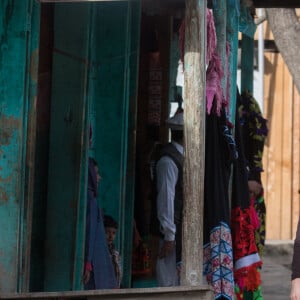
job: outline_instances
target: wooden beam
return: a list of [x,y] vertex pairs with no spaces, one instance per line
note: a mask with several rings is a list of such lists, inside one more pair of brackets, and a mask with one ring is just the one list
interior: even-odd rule
[[50,3],[54,2],[59,3],[68,3],[89,2],[107,2],[120,1],[118,2],[123,1],[129,1],[127,0],[37,0],[38,2],[45,3]]
[[90,300],[118,300],[122,299],[127,300],[140,300],[163,299],[186,300],[197,300],[195,299],[209,300],[213,299],[211,287],[161,287],[157,288],[122,289],[98,290],[73,291],[57,292],[48,292],[26,293],[17,293],[5,294],[1,292],[1,300],[40,299],[48,300],[66,299],[70,300],[72,299],[77,300],[81,299]]
[[254,73],[253,75],[254,61],[254,39],[244,34],[242,35],[241,62],[241,92],[250,91],[248,92],[253,93],[253,81]]
[[254,4],[255,8],[300,8],[300,1],[298,0],[258,0],[254,0]]
[[[254,0],[254,7],[257,8],[300,8],[300,4],[299,0]],[[214,7],[213,6],[213,0],[208,0],[207,2],[208,4],[206,5],[210,8]]]
[[205,87],[206,75],[205,68],[206,46],[206,0],[186,0],[185,35],[185,54],[184,61],[185,69],[184,73],[185,79],[184,108],[184,118],[185,122],[184,129],[185,154],[184,167],[184,203],[183,226],[183,265],[181,279],[181,285],[188,286],[200,286],[202,282],[203,246],[203,214],[204,192],[205,143],[205,117],[206,113],[205,96]]
[[[279,51],[274,40],[264,40],[264,52],[267,52],[278,53]],[[254,40],[254,49],[258,49],[258,40]],[[242,48],[242,42],[243,41],[239,40],[239,48]]]

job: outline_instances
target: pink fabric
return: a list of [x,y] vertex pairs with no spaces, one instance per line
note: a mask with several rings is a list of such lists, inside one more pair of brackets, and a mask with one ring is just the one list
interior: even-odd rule
[[91,262],[86,262],[85,265],[85,270],[88,271],[92,271],[93,270]]
[[[215,27],[212,10],[208,9],[207,9],[206,13],[207,23],[207,35],[206,56],[206,63],[208,64],[216,50],[217,44],[217,40]],[[185,19],[183,19],[179,29],[179,41],[180,55],[182,62],[184,62],[185,44]]]
[[[217,41],[216,32],[212,10],[207,9],[206,13],[207,23],[207,34],[206,57],[206,63],[208,67],[206,75],[206,89],[207,113],[209,114],[213,111],[219,116],[223,104],[226,108],[229,104],[229,93],[230,83],[227,81],[226,91],[223,91],[221,83],[224,75],[224,70],[223,70],[220,58],[217,52]],[[180,56],[183,63],[184,63],[185,41],[185,20],[183,20],[180,27],[179,32],[179,40]],[[229,75],[228,59],[230,51],[229,44],[227,44],[226,49],[226,69]]]
[[207,37],[206,56],[206,64],[209,64],[213,56],[216,51],[217,45],[217,41],[216,32],[213,15],[212,11],[209,9],[206,10],[207,26]]
[[209,64],[206,75],[206,91],[207,109],[207,113],[210,114],[213,109],[216,114],[220,116],[221,109],[224,102],[224,95],[221,82],[224,75],[220,58],[217,52],[217,41],[216,32],[212,10],[207,9],[207,50],[206,63]]
[[221,62],[220,58],[216,52],[213,53],[209,66],[207,70],[206,79],[206,91],[207,109],[207,113],[210,114],[212,110],[213,109],[216,114],[220,115],[224,97],[222,88],[221,81],[224,75],[221,64]]

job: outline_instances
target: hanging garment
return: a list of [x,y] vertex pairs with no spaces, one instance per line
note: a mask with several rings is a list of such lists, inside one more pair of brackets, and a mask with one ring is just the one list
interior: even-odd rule
[[[239,119],[239,113],[236,114],[235,136],[239,157],[234,163],[233,169],[232,200],[232,207],[231,224],[233,239],[234,265],[235,271],[236,299],[249,299],[249,295],[253,296],[253,292],[258,293],[261,282],[259,267],[260,269],[262,262],[256,245],[255,236],[255,231],[259,228],[259,223],[255,209],[253,204],[250,200],[250,196],[248,186],[248,177],[247,164],[245,156],[245,151],[241,131]],[[262,299],[259,294],[257,299]],[[239,102],[239,99],[237,99],[237,106]]]
[[[255,181],[261,185],[262,185],[261,178],[261,174],[263,171],[262,159],[265,140],[268,133],[267,120],[263,118],[259,105],[253,96],[248,92],[244,92],[239,99],[238,105],[241,128],[242,139],[244,147],[247,168],[248,180]],[[263,192],[263,187],[259,195],[251,195],[251,200],[257,214],[259,222],[259,226],[255,233],[255,238],[260,256],[262,259],[265,241],[265,226],[266,210]]]
[[214,290],[214,299],[234,299],[233,253],[232,250],[232,240],[230,226],[230,213],[228,192],[230,173],[231,160],[235,157],[235,149],[234,142],[228,131],[224,108],[220,117],[213,113],[206,116],[206,136],[205,169],[204,215],[204,274],[209,284],[211,284]]

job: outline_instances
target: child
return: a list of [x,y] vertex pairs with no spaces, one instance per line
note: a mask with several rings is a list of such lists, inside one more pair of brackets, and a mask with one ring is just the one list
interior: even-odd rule
[[110,289],[118,287],[115,272],[110,253],[109,248],[106,242],[106,237],[103,218],[96,200],[98,193],[98,186],[100,178],[96,163],[92,158],[89,158],[88,173],[88,190],[87,201],[86,224],[85,258],[85,264],[83,277],[84,287],[86,290],[99,289]]
[[119,289],[121,284],[122,278],[122,274],[121,261],[119,253],[115,248],[114,242],[116,235],[118,227],[118,223],[110,216],[105,214],[104,219],[104,224],[106,236],[106,238],[114,269]]

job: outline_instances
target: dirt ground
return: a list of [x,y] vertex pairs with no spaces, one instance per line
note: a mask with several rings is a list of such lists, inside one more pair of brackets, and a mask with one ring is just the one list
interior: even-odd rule
[[291,265],[293,250],[293,241],[274,241],[266,243],[265,252],[263,259],[263,266],[261,275],[262,277],[262,289],[264,300],[289,300],[290,289],[291,283]]

